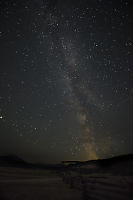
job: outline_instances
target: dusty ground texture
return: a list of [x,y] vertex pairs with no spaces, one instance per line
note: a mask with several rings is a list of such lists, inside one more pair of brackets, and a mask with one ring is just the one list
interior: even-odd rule
[[115,175],[107,173],[91,173],[86,174],[76,173],[76,169],[75,171],[67,171],[62,174],[62,178],[64,182],[71,186],[71,188],[75,188],[82,191],[82,195],[83,200],[108,200],[133,200],[133,176]]
[[0,167],[0,200],[71,200],[75,199],[78,200],[82,199],[82,197],[81,192],[74,189],[70,189],[69,185],[67,185],[63,183],[61,178],[51,171],[45,170],[41,170],[25,169],[8,167],[4,168],[5,167]]
[[[131,172],[127,174],[127,171],[120,170],[120,166],[124,166],[122,165],[118,166],[119,170],[119,173],[116,173],[117,168],[115,168],[115,174],[113,169],[106,173],[97,169],[90,171],[90,167],[95,167],[90,165],[84,165],[82,166],[65,168],[61,170],[47,170],[27,168],[4,167],[0,167],[0,200],[133,200],[133,176]],[[126,169],[130,169],[129,167]]]

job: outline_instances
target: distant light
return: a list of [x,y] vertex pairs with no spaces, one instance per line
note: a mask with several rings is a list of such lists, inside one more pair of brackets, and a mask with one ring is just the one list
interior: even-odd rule
[[0,116],[0,119],[3,119],[3,116]]

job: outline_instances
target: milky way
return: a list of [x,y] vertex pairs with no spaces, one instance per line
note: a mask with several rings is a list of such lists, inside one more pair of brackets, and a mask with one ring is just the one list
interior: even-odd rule
[[132,1],[128,0],[111,0],[107,1],[103,0],[55,1],[45,0],[23,1],[21,2],[4,0],[6,1],[0,1],[0,18],[1,22],[0,35],[0,58],[1,62],[0,73],[0,148],[1,154],[16,154],[28,160],[46,162],[52,162],[70,159],[75,160],[83,160],[104,158],[133,152],[133,138],[132,134],[133,128],[132,122],[133,112],[133,27]]

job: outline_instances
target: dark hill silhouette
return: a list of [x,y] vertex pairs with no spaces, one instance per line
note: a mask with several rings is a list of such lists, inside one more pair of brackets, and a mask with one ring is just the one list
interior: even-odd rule
[[97,163],[95,164],[106,165],[112,165],[120,162],[124,162],[133,160],[133,154],[126,154],[128,155],[123,155],[115,156],[110,158],[102,159],[95,160],[81,161],[62,161],[63,164],[66,163],[70,164],[75,163],[72,165],[84,165],[93,164]]
[[29,168],[47,169],[58,169],[62,167],[62,165],[60,164],[49,164],[33,163],[35,164],[27,162],[22,159],[19,157],[15,155],[7,155],[5,156],[0,156],[0,166],[16,167]]
[[[133,166],[133,154],[128,154],[130,155],[122,155],[110,158],[105,159],[93,160],[81,162],[79,161],[63,161],[62,164],[35,164],[29,163],[27,162],[15,155],[0,156],[0,166],[6,166],[17,167],[30,168],[49,169],[55,169],[74,168],[76,167],[77,168],[84,172],[103,172],[107,172],[123,174],[129,175],[133,175],[133,170],[132,172]],[[67,164],[67,165],[64,164],[68,163]]]
[[103,166],[107,166],[110,165],[108,166],[114,165],[118,163],[121,163],[131,161],[133,162],[133,154],[128,154],[126,155],[121,155],[106,159],[102,159],[98,160],[99,164],[101,164]]
[[65,167],[71,168],[71,167],[75,169],[75,167],[79,170],[83,172],[84,173],[91,173],[95,172],[104,173],[109,173],[125,175],[133,175],[133,154],[130,154],[126,155],[122,155],[110,158],[105,159],[93,160],[82,162],[78,162],[80,161],[74,163],[70,161],[66,161],[64,162],[69,164]]
[[28,167],[28,166],[32,164],[28,163],[19,157],[15,155],[7,155],[5,156],[0,156],[0,165],[16,166]]

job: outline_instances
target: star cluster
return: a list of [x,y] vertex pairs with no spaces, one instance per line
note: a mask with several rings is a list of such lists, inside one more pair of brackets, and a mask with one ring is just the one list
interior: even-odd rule
[[103,158],[133,152],[132,135],[133,127],[132,123],[133,111],[133,26],[132,1],[128,0],[111,0],[107,1],[103,0],[94,0],[64,1],[58,0],[52,1],[48,0],[10,1],[0,1],[0,19],[1,23],[0,32],[0,59],[1,63],[0,72],[0,149],[2,154],[8,153],[17,154],[25,158],[35,161],[57,161],[71,159],[83,160]]

